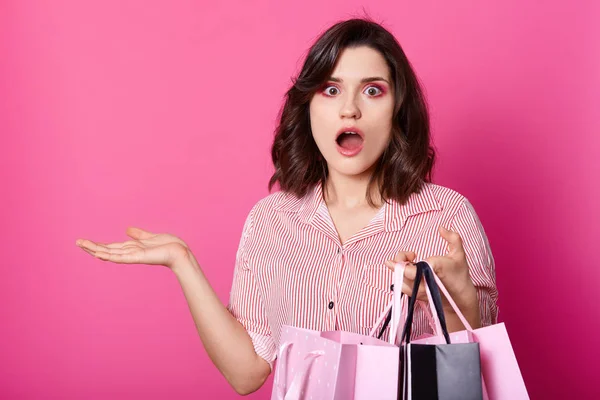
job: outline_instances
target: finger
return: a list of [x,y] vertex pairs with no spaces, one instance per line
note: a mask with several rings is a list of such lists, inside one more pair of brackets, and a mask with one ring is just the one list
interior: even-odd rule
[[79,248],[93,250],[97,247],[97,244],[96,243],[89,240],[83,239],[78,239],[76,243]]
[[86,249],[93,251],[97,249],[98,248],[98,244],[92,241],[84,239],[79,239],[76,243],[79,247],[85,250]]
[[420,284],[418,291],[417,298],[419,300],[428,302],[428,298],[426,290],[426,284],[423,280]]
[[102,243],[98,242],[95,244],[108,248],[125,248],[129,246],[135,245],[139,246],[139,241],[135,240],[133,241],[120,242],[112,243]]
[[405,268],[404,275],[405,279],[407,279],[413,281],[416,277],[417,269],[416,265],[412,264],[407,264]]
[[131,253],[140,249],[139,247],[131,247],[119,249],[110,249],[106,247],[101,247],[99,246],[96,250],[92,251],[93,250],[84,249],[82,249],[95,257],[98,257],[98,254],[102,253],[103,254],[115,255],[119,255]]
[[405,282],[403,282],[402,287],[402,293],[410,297],[412,297],[412,285],[410,285]]
[[449,230],[442,226],[440,226],[439,231],[441,235],[448,244],[448,252],[452,253],[464,252],[462,239],[458,233],[454,231]]
[[142,251],[131,251],[126,253],[120,254],[109,253],[100,251],[96,253],[96,257],[102,260],[116,263],[129,264],[133,264],[140,263],[142,256]]
[[121,249],[113,248],[112,249],[108,248],[97,251],[97,252],[101,252],[111,254],[115,254],[117,255],[130,253],[139,249],[139,247],[130,247],[126,248],[119,248]]
[[396,263],[393,261],[388,260],[388,261],[385,262],[385,264],[391,271],[395,271],[395,267]]
[[[419,286],[417,294],[417,299],[423,301],[428,301],[428,299],[426,291],[425,282],[422,281]],[[414,280],[405,279],[403,283],[403,293],[405,293],[404,288],[411,293],[409,296],[412,296],[413,291],[414,287]]]
[[436,275],[440,276],[440,275],[445,268],[445,265],[449,262],[453,262],[453,260],[447,257],[437,256],[432,256],[434,257],[430,257],[425,260],[429,265],[432,269]]
[[399,262],[402,261],[406,262],[407,261],[411,262],[415,260],[416,256],[417,255],[413,252],[409,251],[399,251],[394,258],[394,262],[395,261]]
[[98,243],[88,240],[82,240],[79,245],[80,247],[88,249],[96,252],[100,251],[107,252],[111,249],[125,249],[137,244],[133,241],[121,243],[115,243],[105,244]]
[[155,236],[156,234],[134,227],[128,227],[126,231],[126,234],[131,237],[135,239],[149,239]]
[[87,253],[95,257],[95,252],[92,251],[86,248],[82,248],[84,247],[80,248]]
[[391,271],[395,271],[395,268],[397,264],[401,264],[401,263],[406,265],[406,263],[401,261],[399,262],[394,261],[390,260],[389,260],[385,262],[385,264]]
[[78,247],[82,247],[91,248],[95,246],[102,246],[108,248],[123,248],[130,245],[139,243],[139,241],[135,240],[128,241],[124,242],[104,243],[100,242],[96,242],[89,240],[83,239],[79,239],[75,242]]

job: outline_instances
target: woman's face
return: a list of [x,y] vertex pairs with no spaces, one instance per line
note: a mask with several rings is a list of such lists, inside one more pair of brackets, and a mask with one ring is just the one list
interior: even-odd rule
[[[370,173],[390,141],[394,103],[394,92],[388,66],[381,54],[369,47],[345,48],[340,55],[331,77],[327,82],[312,98],[310,104],[310,120],[313,137],[331,172],[349,176],[360,175]],[[354,133],[342,133],[345,131],[354,131]]]

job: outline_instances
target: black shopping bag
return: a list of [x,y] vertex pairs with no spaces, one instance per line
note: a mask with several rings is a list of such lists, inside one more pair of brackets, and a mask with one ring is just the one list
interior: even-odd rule
[[409,300],[406,322],[402,334],[402,343],[400,351],[400,361],[398,391],[398,400],[482,400],[483,396],[479,347],[479,343],[451,344],[443,311],[441,295],[433,276],[433,272],[428,264],[424,261],[417,263],[417,274],[414,282],[413,293],[417,293],[421,281],[424,277],[434,303],[431,309],[438,315],[446,344],[414,344],[410,343],[411,330],[416,298],[414,294]]

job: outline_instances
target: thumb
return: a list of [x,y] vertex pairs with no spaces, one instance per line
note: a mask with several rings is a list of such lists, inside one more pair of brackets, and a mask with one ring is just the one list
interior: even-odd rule
[[447,229],[440,225],[439,230],[441,235],[446,241],[448,244],[448,249],[449,253],[458,253],[463,252],[463,245],[461,237],[458,233]]
[[127,236],[128,236],[135,239],[148,239],[156,235],[152,233],[135,227],[128,227],[126,232]]

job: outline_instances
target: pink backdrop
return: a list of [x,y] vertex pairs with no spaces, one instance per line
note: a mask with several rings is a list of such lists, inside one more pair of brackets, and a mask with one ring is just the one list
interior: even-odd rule
[[[266,184],[271,172],[269,149],[281,100],[308,47],[319,32],[337,20],[362,12],[358,1],[303,2],[239,1],[203,2],[177,1],[3,1],[0,5],[0,151],[1,173],[0,398],[161,399],[236,398],[205,354],[176,279],[167,268],[103,263],[80,251],[73,242],[80,236],[103,241],[124,240],[127,225],[178,234],[189,243],[223,302],[227,302],[236,248],[244,219],[254,202],[267,194]],[[502,320],[506,322],[532,398],[592,398],[600,394],[597,379],[600,268],[596,264],[599,232],[600,29],[595,25],[600,15],[596,1],[546,1],[544,7],[520,0],[412,2],[370,0],[369,13],[396,33],[426,86],[431,105],[435,137],[440,156],[435,182],[454,188],[470,198],[485,225],[496,258]],[[268,399],[271,382],[250,398]]]

